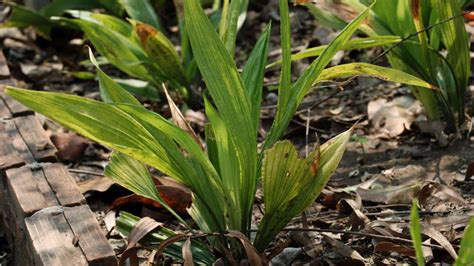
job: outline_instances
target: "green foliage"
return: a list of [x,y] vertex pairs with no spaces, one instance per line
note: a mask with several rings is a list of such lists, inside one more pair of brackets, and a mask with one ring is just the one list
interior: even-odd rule
[[412,204],[411,212],[410,217],[411,222],[410,223],[410,234],[413,241],[413,243],[416,255],[417,263],[420,266],[424,266],[425,264],[422,247],[422,242],[420,224],[418,210],[418,201],[414,200]]
[[[228,230],[239,231],[248,235],[257,185],[262,177],[266,211],[254,242],[259,251],[263,251],[285,225],[314,201],[339,163],[352,133],[352,128],[320,146],[307,158],[299,159],[295,148],[287,141],[279,142],[299,105],[312,86],[321,76],[331,78],[335,76],[323,71],[336,52],[347,45],[348,40],[369,14],[370,7],[366,9],[345,28],[338,37],[325,48],[319,56],[294,84],[291,80],[290,26],[287,0],[280,0],[283,59],[277,115],[263,146],[260,150],[257,141],[264,76],[271,30],[269,25],[255,45],[241,74],[234,62],[230,43],[235,42],[233,33],[222,39],[205,13],[199,0],[185,0],[184,10],[187,32],[196,63],[206,84],[205,110],[210,122],[206,127],[206,149],[205,151],[175,107],[173,116],[174,124],[158,114],[146,109],[116,81],[104,73],[91,53],[91,61],[96,66],[103,102],[59,93],[24,90],[8,87],[7,94],[34,110],[85,136],[114,150],[114,154],[105,174],[135,193],[157,201],[169,208],[161,199],[146,166],[153,167],[192,190],[193,204],[189,212],[201,231],[223,233]],[[157,83],[164,72],[162,64],[176,65],[177,56],[168,41],[147,26],[143,29],[147,38],[145,43],[138,27],[139,23],[125,24],[107,16],[87,13],[80,19],[60,19],[65,23],[73,24],[84,30],[96,47],[107,59],[124,70]],[[362,64],[342,66],[335,71],[338,75],[370,74],[397,81],[429,87],[427,83],[402,72]],[[214,249],[223,252],[223,247],[235,246],[238,241],[230,241],[223,238],[212,238],[210,242]],[[168,53],[169,63],[151,59],[159,53]],[[234,32],[236,25],[234,17],[228,28],[223,32]],[[243,256],[237,248],[232,250],[234,256]],[[167,73],[177,79],[182,72]],[[186,225],[179,215],[170,210],[180,222]],[[231,13],[238,9],[231,4]],[[115,50],[109,49],[112,42]]]
[[[462,238],[458,256],[453,265],[458,266],[466,266],[473,265],[474,259],[474,218],[471,219],[465,230]],[[415,199],[413,202],[410,217],[411,221],[410,226],[410,233],[413,243],[416,254],[417,262],[418,265],[425,265],[422,249],[422,244],[421,231],[418,210],[418,201]]]
[[454,264],[454,265],[458,266],[471,265],[474,261],[474,220],[472,217],[469,223],[464,232],[463,239],[462,237],[458,258]]
[[[406,37],[418,31],[420,33],[394,47],[387,55],[390,64],[395,68],[416,76],[434,85],[438,90],[424,90],[417,86],[411,86],[412,92],[422,103],[429,118],[436,121],[443,117],[448,121],[448,125],[451,130],[455,130],[464,123],[464,100],[470,72],[469,40],[461,13],[461,8],[465,1],[440,1],[432,0],[420,1],[403,0],[399,1],[386,1],[380,2],[374,6],[374,12],[367,24],[362,25],[359,29],[372,38],[395,36]],[[339,12],[335,3],[326,0],[323,5],[318,6],[311,4],[306,5],[314,16],[320,21],[331,27],[340,28],[346,23],[346,12]],[[364,9],[368,1],[356,0],[343,0],[340,4],[345,5],[347,10],[359,12]],[[439,24],[429,31],[425,29],[435,24]],[[419,4],[412,6],[412,2]]]

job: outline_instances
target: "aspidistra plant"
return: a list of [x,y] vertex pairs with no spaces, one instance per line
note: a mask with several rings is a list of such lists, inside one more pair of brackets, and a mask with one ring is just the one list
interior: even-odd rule
[[[341,159],[352,130],[346,131],[318,147],[306,158],[298,158],[296,150],[289,141],[280,141],[296,110],[306,94],[320,77],[334,77],[338,75],[323,72],[335,53],[343,47],[369,13],[370,7],[357,16],[326,48],[295,83],[291,82],[290,30],[288,4],[287,0],[280,0],[283,60],[277,112],[273,125],[261,149],[258,149],[257,142],[264,73],[267,59],[271,25],[268,25],[254,47],[241,74],[237,69],[229,49],[232,38],[222,40],[203,10],[199,0],[186,0],[184,8],[186,28],[196,62],[206,84],[205,110],[209,120],[205,132],[205,149],[186,126],[174,124],[160,115],[144,108],[137,100],[98,68],[101,92],[104,102],[59,93],[31,91],[8,87],[7,94],[34,110],[95,141],[113,149],[115,152],[105,174],[135,193],[163,203],[145,166],[153,167],[192,190],[193,203],[189,213],[202,232],[214,232],[239,231],[250,237],[252,211],[258,182],[262,182],[265,207],[265,213],[253,243],[258,251],[263,251],[285,225],[314,201],[333,173]],[[367,65],[355,70],[369,74],[384,73],[386,80],[400,81],[400,77],[408,84],[431,88],[431,84],[396,70]],[[222,251],[237,242],[214,238],[208,242],[213,244],[215,250]],[[339,69],[340,76],[344,76],[351,72]],[[232,249],[233,255],[240,256],[239,249]],[[187,226],[177,214],[177,219]]]
[[[388,39],[384,45],[392,50],[386,55],[390,64],[395,68],[425,80],[436,86],[439,90],[424,90],[417,86],[411,86],[412,92],[422,103],[429,119],[433,121],[438,121],[443,118],[448,122],[448,129],[454,131],[460,128],[465,122],[465,94],[470,74],[469,40],[462,15],[462,6],[470,3],[470,1],[454,0],[447,1],[427,0],[402,0],[398,1],[381,1],[375,5],[367,23],[361,25],[360,30],[369,36],[368,40],[383,38],[389,38],[395,40],[393,36],[406,37],[411,36],[413,37],[396,44],[390,44]],[[316,5],[312,3],[305,4],[317,20],[330,27],[342,29],[347,24],[352,12],[359,12],[368,6],[369,1],[363,0],[342,0],[337,3],[325,0],[318,0]]]

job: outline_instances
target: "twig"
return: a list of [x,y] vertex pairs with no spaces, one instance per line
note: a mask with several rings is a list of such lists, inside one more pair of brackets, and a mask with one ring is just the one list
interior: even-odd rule
[[69,172],[74,173],[90,175],[100,176],[104,176],[104,174],[90,171],[83,170],[77,169],[68,169]]
[[[413,241],[411,240],[393,236],[389,236],[367,233],[359,232],[342,230],[328,229],[313,228],[309,229],[301,228],[285,228],[282,231],[292,232],[290,231],[298,232],[315,232],[328,233],[345,234],[356,235],[365,237],[369,237],[383,239],[393,241],[397,241],[407,243],[413,245]],[[444,249],[442,246],[434,244],[428,244],[422,243],[423,246],[425,246],[433,248]]]

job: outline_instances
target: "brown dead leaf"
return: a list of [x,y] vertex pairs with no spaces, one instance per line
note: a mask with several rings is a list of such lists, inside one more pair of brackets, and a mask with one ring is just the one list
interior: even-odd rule
[[397,244],[390,242],[384,241],[382,242],[376,243],[374,246],[374,252],[386,253],[390,253],[395,252],[399,254],[412,257],[415,256],[415,250],[411,247],[406,246]]
[[196,111],[189,109],[185,111],[184,115],[185,119],[191,123],[193,123],[201,127],[204,127],[207,122],[207,119],[203,112],[199,111]]
[[262,256],[251,243],[249,239],[242,233],[238,231],[235,231],[231,230],[225,235],[227,236],[238,239],[241,243],[244,249],[247,256],[248,262],[249,260],[250,265],[260,266],[261,265],[265,265],[265,259],[262,258],[263,254]]
[[58,133],[51,136],[51,140],[56,147],[58,151],[58,157],[63,161],[76,161],[80,160],[84,153],[90,142],[86,139],[73,133]]
[[119,261],[119,265],[125,265],[126,261],[130,259],[129,265],[138,265],[137,259],[137,253],[139,249],[137,246],[138,242],[142,240],[145,236],[157,228],[163,225],[163,224],[156,221],[148,217],[144,217],[137,222],[130,233],[128,240],[129,242],[126,249],[121,256]]
[[169,94],[166,88],[167,87],[163,85],[163,89],[166,95],[170,109],[174,123],[189,134],[198,144],[200,147],[204,149],[200,139],[186,120],[178,106],[175,103]]
[[[188,193],[185,192],[180,189],[174,187],[164,186],[156,186],[159,192],[162,199],[174,210],[178,213],[184,214],[187,213],[187,208],[191,207],[192,201],[192,196]],[[158,209],[162,209],[163,207],[160,203],[154,200],[141,196],[133,194],[128,196],[117,198],[111,205],[110,209],[116,209],[128,204],[135,203],[140,203],[144,205],[154,207]]]
[[182,248],[182,254],[184,261],[183,265],[186,266],[192,266],[194,265],[192,252],[191,249],[191,238],[188,238],[185,242]]
[[322,234],[324,238],[328,243],[334,247],[335,252],[342,256],[349,258],[355,259],[363,262],[364,258],[355,250],[346,245],[342,242],[335,239],[328,234],[326,233],[322,233]]
[[81,192],[83,194],[90,191],[104,192],[110,189],[111,186],[115,184],[115,182],[111,179],[107,177],[101,176],[95,176],[94,178],[88,179],[84,181],[79,182],[78,185]]
[[422,233],[427,236],[431,238],[437,242],[451,255],[453,259],[456,259],[457,257],[456,251],[454,249],[452,245],[444,235],[442,234],[432,226],[428,224],[423,224],[422,229]]
[[404,184],[397,186],[393,186],[385,188],[379,189],[368,189],[370,190],[359,188],[358,187],[357,192],[364,201],[369,201],[378,203],[391,204],[410,204],[413,198],[418,194],[421,189],[421,184],[418,182],[412,182]]
[[466,180],[470,180],[468,179],[472,177],[473,175],[474,177],[474,162],[471,162],[468,167],[465,175]]
[[413,98],[409,96],[402,96],[396,98],[389,102],[385,99],[379,98],[368,103],[368,117],[374,126],[375,129],[384,137],[392,138],[401,135],[406,130],[410,130],[412,124],[415,120],[418,114],[420,114],[422,109],[421,104]]
[[420,192],[419,197],[420,204],[427,209],[435,211],[446,211],[449,207],[445,204],[453,203],[465,206],[468,206],[468,204],[463,198],[460,194],[453,189],[447,186],[438,183],[430,182],[423,186]]

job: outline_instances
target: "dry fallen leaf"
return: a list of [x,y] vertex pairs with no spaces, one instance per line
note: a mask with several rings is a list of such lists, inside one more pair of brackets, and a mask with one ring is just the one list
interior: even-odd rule
[[349,258],[355,259],[363,262],[364,258],[355,250],[346,245],[342,242],[335,239],[328,234],[324,233],[322,233],[322,234],[324,238],[328,243],[334,247],[336,253],[337,253],[342,256]]
[[80,160],[89,144],[89,141],[86,139],[73,133],[58,133],[51,136],[51,140],[56,147],[58,151],[58,157],[63,161],[76,161]]
[[400,96],[389,102],[385,99],[382,98],[371,101],[368,105],[368,117],[377,131],[384,137],[392,138],[401,135],[406,130],[410,130],[412,124],[422,109],[421,104],[413,98],[409,96]]

